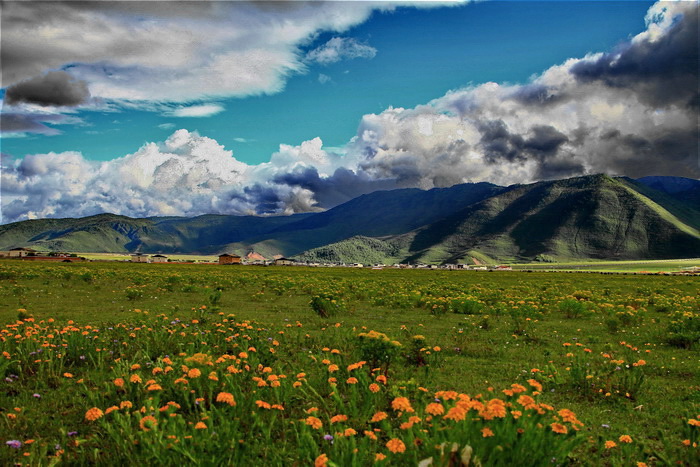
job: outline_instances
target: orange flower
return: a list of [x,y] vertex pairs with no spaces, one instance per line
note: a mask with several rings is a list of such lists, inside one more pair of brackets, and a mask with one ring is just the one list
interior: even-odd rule
[[376,453],[375,456],[375,462],[381,461],[385,459],[386,457],[386,455],[382,453]]
[[221,392],[217,395],[216,400],[216,402],[222,402],[230,405],[235,407],[236,403],[232,394],[225,392]]
[[89,421],[94,421],[102,417],[104,414],[102,410],[96,407],[93,407],[87,411],[85,415],[85,419]]
[[459,406],[456,406],[449,409],[447,413],[443,418],[448,420],[450,419],[456,421],[463,421],[466,417],[467,410]]
[[334,423],[343,422],[348,420],[348,417],[345,415],[340,414],[334,416],[330,419],[330,423]]
[[351,377],[346,380],[347,385],[348,384],[357,384],[358,382],[357,378],[353,377]]
[[201,376],[201,372],[199,369],[195,368],[192,368],[194,369],[190,369],[187,373],[187,376],[191,379],[197,378],[197,377]]
[[124,386],[125,382],[123,378],[116,378],[113,382],[116,387],[121,388]]
[[314,467],[327,467],[328,457],[325,453],[323,453],[316,458],[314,462]]
[[120,407],[121,409],[128,408],[132,408],[133,406],[133,404],[129,401],[123,401],[120,403]]
[[67,378],[72,378],[73,376],[73,374],[67,372],[62,375]]
[[328,366],[328,370],[329,372],[333,372],[338,371],[339,368],[338,365],[334,364],[332,364]]
[[435,416],[443,414],[445,410],[443,405],[439,403],[429,403],[425,410],[426,412],[427,413]]
[[490,419],[494,417],[503,418],[506,416],[506,411],[505,404],[502,400],[498,399],[493,399],[488,402],[486,409],[487,413],[482,415],[485,417],[483,418]]
[[613,441],[610,440],[605,442],[604,447],[607,449],[611,449],[617,446],[617,444]]
[[106,415],[114,411],[119,410],[119,407],[117,406],[112,406],[106,409],[105,410],[105,415]]
[[366,364],[366,361],[361,361],[356,363],[355,363],[348,366],[347,369],[348,371],[352,371],[360,368]]
[[374,393],[377,393],[380,389],[380,387],[375,383],[373,383],[369,385],[369,390]]
[[528,384],[538,391],[541,392],[543,388],[542,389],[542,385],[536,380],[534,379],[530,379],[526,382],[528,382]]
[[619,437],[619,441],[623,443],[632,443],[632,438],[628,435],[622,435]]
[[568,431],[567,427],[561,424],[557,423],[552,423],[550,426],[553,432],[562,434],[566,434]]
[[357,434],[356,430],[355,430],[351,428],[347,428],[344,432],[343,435],[347,437],[356,435]]
[[160,385],[156,384],[152,384],[147,387],[148,392],[149,391],[153,391],[162,390],[162,388]]
[[322,421],[316,417],[310,416],[305,419],[305,423],[315,429],[320,429],[323,425]]
[[197,423],[194,428],[197,429],[207,429],[207,425],[201,421]]
[[132,376],[131,374],[130,381],[132,383],[141,383],[142,381],[141,377],[137,374],[133,374]]
[[368,430],[364,430],[363,433],[365,436],[371,439],[376,441],[377,439],[377,437],[374,432]]
[[493,431],[489,428],[487,427],[485,427],[481,430],[483,438],[495,436],[494,435]]
[[386,443],[386,447],[393,453],[401,453],[405,452],[406,448],[405,444],[400,440],[397,438],[393,438]]
[[526,395],[522,395],[518,398],[517,402],[522,405],[525,409],[530,409],[537,408],[537,405],[535,401],[532,397]]
[[370,422],[373,423],[381,421],[387,418],[389,416],[384,412],[380,411],[380,412],[375,413]]
[[271,409],[271,405],[270,404],[266,402],[261,400],[257,400],[255,404],[259,407],[257,408]]
[[156,418],[151,415],[149,415],[142,418],[139,423],[141,429],[145,431],[149,431],[157,426],[158,422],[157,422]]
[[397,411],[412,412],[414,411],[412,407],[408,398],[404,397],[396,397],[392,402],[392,406],[393,410]]

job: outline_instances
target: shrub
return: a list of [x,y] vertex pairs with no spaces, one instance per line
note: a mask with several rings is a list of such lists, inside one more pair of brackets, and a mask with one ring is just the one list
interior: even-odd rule
[[134,301],[143,298],[143,292],[140,288],[136,287],[127,287],[126,292],[126,296],[129,301]]
[[559,303],[558,307],[559,311],[565,315],[569,319],[577,318],[584,314],[586,310],[586,306],[578,300],[574,299],[567,299]]
[[691,311],[679,312],[674,313],[673,318],[667,327],[667,334],[666,341],[671,345],[678,347],[689,349],[694,347],[700,344],[700,313],[695,313]]
[[469,299],[456,299],[451,302],[451,308],[454,313],[462,314],[471,315],[479,314],[483,308],[483,304],[477,300]]
[[316,295],[311,298],[310,305],[313,311],[323,318],[327,318],[338,312],[345,311],[344,303],[341,300],[328,295]]
[[384,367],[386,371],[390,364],[399,354],[401,347],[401,343],[395,340],[390,339],[386,334],[372,330],[365,333],[361,333],[357,335],[358,348],[360,352],[362,360],[369,362],[371,368],[375,368]]

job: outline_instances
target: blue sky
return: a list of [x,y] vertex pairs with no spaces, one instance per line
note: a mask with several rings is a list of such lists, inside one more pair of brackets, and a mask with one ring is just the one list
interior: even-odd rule
[[2,222],[39,217],[77,216],[109,211],[130,215],[195,215],[209,212],[269,214],[321,210],[374,189],[445,186],[480,181],[508,184],[600,172],[616,175],[697,175],[697,2],[589,1],[514,1],[390,3],[382,2],[277,3],[201,2],[195,4],[164,2],[35,3],[9,2],[3,10]]

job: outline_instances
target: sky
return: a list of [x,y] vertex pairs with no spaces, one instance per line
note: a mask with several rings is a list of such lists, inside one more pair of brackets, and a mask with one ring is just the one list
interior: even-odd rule
[[137,217],[174,215],[193,216],[209,213],[271,215],[324,210],[374,190],[408,187],[429,188],[484,181],[504,185],[598,173],[629,176],[670,175],[700,178],[698,127],[698,3],[693,1],[661,2],[624,1],[338,2],[160,2],[31,2],[3,2],[0,47],[2,109],[0,113],[2,223],[45,217],[77,217],[107,212]]

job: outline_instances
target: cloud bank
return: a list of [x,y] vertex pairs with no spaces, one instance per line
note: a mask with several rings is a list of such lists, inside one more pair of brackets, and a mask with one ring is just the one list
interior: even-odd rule
[[484,84],[453,91],[426,104],[411,109],[395,108],[363,116],[355,136],[343,147],[330,151],[318,137],[295,146],[283,144],[267,163],[247,166],[214,140],[183,130],[176,131],[163,143],[148,143],[132,154],[101,164],[86,161],[79,153],[37,154],[14,162],[3,157],[2,202],[4,222],[37,217],[82,216],[106,211],[135,216],[172,215],[196,215],[206,213],[251,214],[285,214],[326,209],[363,193],[399,187],[444,187],[463,182],[489,181],[500,185],[602,172],[637,177],[648,175],[675,175],[700,178],[700,161],[698,157],[698,12],[695,2],[662,2],[649,9],[646,30],[612,52],[592,54],[551,67],[524,85]]
[[[47,2],[7,2],[3,4],[0,58],[3,64],[2,87],[23,86],[24,92],[15,89],[15,99],[38,98],[41,102],[74,105],[82,102],[85,93],[75,95],[77,85],[87,83],[91,95],[98,98],[131,101],[186,102],[213,98],[277,93],[283,89],[288,76],[306,72],[307,62],[303,49],[311,44],[321,32],[342,33],[366,20],[375,11],[389,11],[403,5],[431,8],[452,2],[384,2],[380,1],[344,2],[269,2],[210,1],[66,2],[51,1]],[[325,64],[344,59],[360,57],[372,58],[376,50],[351,38],[335,37],[326,44],[310,52],[309,60]],[[55,96],[28,90],[29,84],[48,79],[56,80]],[[61,76],[45,72],[60,69]],[[67,93],[72,98],[60,99]]]

